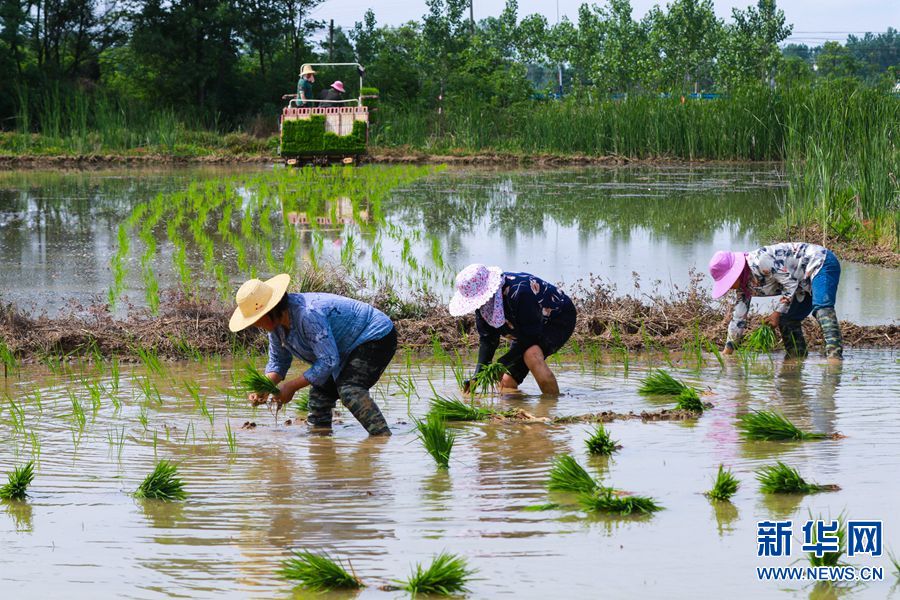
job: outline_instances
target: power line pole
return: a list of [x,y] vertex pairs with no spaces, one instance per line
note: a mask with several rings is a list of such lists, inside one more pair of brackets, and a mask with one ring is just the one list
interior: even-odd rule
[[470,0],[469,2],[470,14],[470,31],[472,35],[474,35],[475,29],[475,27],[473,5],[474,0]]
[[334,22],[331,18],[329,26],[329,62],[333,62],[334,38]]

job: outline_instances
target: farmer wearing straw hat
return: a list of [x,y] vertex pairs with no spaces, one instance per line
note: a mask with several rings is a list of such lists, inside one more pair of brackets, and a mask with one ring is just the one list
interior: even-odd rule
[[498,267],[488,267],[482,264],[471,264],[456,275],[456,292],[448,305],[451,316],[460,316],[474,312],[480,343],[476,374],[487,364],[491,362],[498,347],[501,335],[512,339],[510,350],[497,360],[508,369],[501,382],[501,388],[516,389],[531,371],[543,394],[559,394],[559,388],[556,378],[546,363],[546,358],[561,349],[573,333],[576,320],[576,309],[570,298],[554,286],[532,275],[525,273],[504,272]]
[[314,106],[313,84],[315,80],[316,71],[309,65],[303,65],[297,85],[297,91],[299,106],[307,108]]
[[[376,383],[394,355],[397,347],[397,335],[393,323],[385,314],[369,305],[346,297],[323,293],[286,293],[290,278],[289,274],[280,274],[266,281],[251,279],[242,285],[236,295],[237,306],[228,325],[233,333],[253,325],[268,332],[269,342],[269,358],[265,371],[268,378],[280,385],[279,403],[289,402],[297,391],[310,384],[308,422],[311,427],[331,430],[332,412],[338,398],[371,435],[391,435],[390,430],[379,408],[368,391]],[[286,376],[294,355],[312,365],[300,376],[287,381]],[[266,402],[266,395],[251,394],[249,399],[254,405]]]
[[320,100],[331,101],[341,101],[345,92],[345,89],[341,81],[336,81],[327,89],[322,91],[320,95]]
[[724,353],[731,354],[746,330],[751,298],[755,296],[780,296],[774,312],[765,319],[767,323],[780,331],[788,356],[804,356],[807,352],[807,344],[802,332],[801,321],[812,313],[820,325],[825,342],[825,353],[828,358],[841,359],[843,349],[840,327],[834,307],[841,269],[839,261],[831,251],[819,245],[795,242],[773,244],[748,252],[717,252],[710,261],[709,270],[714,280],[713,298],[721,297],[731,290],[736,290],[736,298]]

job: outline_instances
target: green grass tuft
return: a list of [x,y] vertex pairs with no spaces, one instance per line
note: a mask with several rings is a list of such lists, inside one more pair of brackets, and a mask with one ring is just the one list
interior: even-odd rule
[[678,395],[676,401],[676,409],[694,412],[703,412],[705,408],[703,403],[697,391],[692,388],[684,388]]
[[458,399],[436,395],[431,401],[429,414],[433,414],[446,421],[480,421],[488,418],[497,412],[489,408],[478,405],[474,402],[468,403]]
[[404,590],[411,592],[413,595],[418,594],[452,595],[467,592],[466,583],[475,572],[468,567],[465,558],[443,552],[442,551],[425,570],[420,563],[416,565],[409,579],[404,582],[399,582]]
[[414,419],[419,439],[434,459],[438,466],[442,468],[449,468],[449,459],[455,439],[455,435],[447,429],[445,421],[435,414],[428,414],[424,420]]
[[614,490],[607,488],[602,488],[590,493],[579,494],[579,502],[587,511],[620,515],[643,514],[649,514],[663,509],[654,499],[648,497],[632,495],[618,495]]
[[712,500],[721,501],[728,501],[736,493],[739,488],[740,484],[739,480],[734,476],[730,469],[726,470],[723,465],[720,465],[711,490],[704,494]]
[[683,390],[689,389],[687,385],[673,377],[663,369],[657,369],[641,380],[641,384],[638,389],[638,393],[642,395],[669,395],[676,396],[682,393]]
[[797,470],[780,461],[773,465],[766,465],[757,470],[757,480],[761,483],[760,490],[765,494],[809,494],[835,489],[835,486],[825,486],[814,483],[809,483],[804,480]]
[[613,440],[608,432],[600,422],[585,443],[589,453],[593,455],[609,455],[621,448],[617,441]]
[[245,366],[245,373],[241,381],[244,387],[250,392],[258,394],[266,394],[278,397],[280,391],[275,383],[264,374],[259,371],[252,364],[248,363]]
[[17,467],[10,473],[8,473],[8,482],[0,488],[0,499],[5,500],[23,500],[27,496],[26,492],[34,477],[34,466],[33,461],[30,461],[22,467]]
[[784,416],[773,411],[760,410],[740,416],[738,427],[743,437],[752,440],[774,441],[779,440],[814,440],[825,439],[829,435],[822,433],[809,433],[800,429]]
[[183,483],[178,476],[176,464],[163,460],[156,464],[154,469],[142,482],[134,494],[138,498],[154,499],[167,501],[184,500],[187,495],[183,488]]
[[334,560],[326,553],[316,553],[294,550],[292,557],[283,561],[278,573],[282,578],[294,581],[298,581],[300,586],[315,591],[321,591],[345,589],[360,589],[365,585],[356,577],[345,570],[340,560]]
[[745,337],[741,345],[745,349],[754,352],[765,353],[772,352],[775,348],[777,344],[777,338],[774,330],[769,324],[763,324]]
[[601,487],[571,455],[565,454],[555,459],[551,468],[548,489],[552,491],[581,492],[591,493]]

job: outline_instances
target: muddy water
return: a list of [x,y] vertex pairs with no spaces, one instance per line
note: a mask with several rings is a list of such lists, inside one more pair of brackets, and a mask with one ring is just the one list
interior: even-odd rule
[[[143,367],[123,366],[118,394],[105,393],[95,413],[83,383],[95,374],[54,375],[33,367],[1,384],[26,413],[23,433],[14,432],[9,402],[4,397],[0,428],[0,465],[3,471],[38,454],[31,432],[39,439],[38,469],[28,502],[0,506],[0,582],[5,596],[23,598],[111,596],[127,598],[188,597],[289,597],[292,589],[274,574],[290,547],[324,550],[349,560],[369,586],[360,597],[404,597],[376,587],[407,575],[411,564],[444,550],[464,555],[480,572],[470,586],[476,599],[516,594],[527,598],[647,597],[698,598],[715,589],[717,598],[808,597],[814,590],[806,585],[757,583],[755,566],[788,566],[793,560],[756,558],[756,521],[775,518],[805,521],[809,513],[884,520],[885,545],[900,549],[900,517],[896,511],[900,462],[900,371],[896,352],[852,351],[842,366],[827,365],[816,355],[800,364],[762,358],[748,370],[736,363],[675,368],[675,375],[710,391],[715,408],[692,422],[617,421],[607,427],[623,447],[612,459],[588,459],[583,446],[590,425],[459,424],[449,471],[440,471],[412,434],[408,416],[426,412],[430,380],[441,393],[454,393],[451,371],[443,366],[395,363],[375,391],[396,434],[391,439],[369,439],[347,413],[330,437],[309,435],[304,426],[275,424],[272,416],[218,390],[229,385],[233,366],[216,362],[169,365],[163,375],[148,374]],[[652,409],[666,405],[640,397],[635,389],[651,364],[633,359],[627,374],[620,364],[589,365],[571,357],[557,366],[564,397],[542,401],[529,381],[524,396],[496,399],[501,407],[520,407],[538,416]],[[572,497],[546,492],[545,484],[552,457],[569,451],[605,484],[656,498],[666,509],[649,518],[590,517],[575,508],[530,513],[523,508],[552,501],[572,504]],[[846,439],[799,443],[743,442],[734,429],[737,414],[762,406],[781,410],[805,429],[845,433]],[[838,493],[771,499],[759,494],[752,471],[781,459],[814,481],[841,485]],[[156,459],[177,460],[190,497],[186,502],[167,505],[129,497]],[[720,462],[732,468],[743,484],[732,504],[714,506],[702,496]],[[850,589],[856,597],[884,598],[893,580],[886,558],[856,558],[850,564],[884,566],[888,581]],[[213,419],[211,424],[179,384],[183,379],[198,383]],[[70,390],[85,407],[87,422],[80,436],[72,423]],[[159,388],[162,404],[145,400],[139,384],[149,377]],[[404,397],[397,379],[413,378],[417,393]],[[236,431],[237,445],[232,453],[225,441],[226,422]],[[113,383],[108,371],[96,375],[109,390]],[[40,388],[42,415],[30,392]],[[259,424],[254,430],[239,429],[249,419]],[[796,530],[794,560],[802,557]],[[117,412],[110,398],[114,395],[123,405]]]
[[[384,221],[366,224],[377,229],[401,230],[405,237],[380,237],[384,264],[403,272],[403,244],[411,240],[414,254],[433,271],[450,273],[473,261],[492,262],[510,270],[524,270],[570,285],[593,274],[609,279],[623,293],[635,293],[634,273],[640,273],[640,292],[687,284],[692,268],[702,272],[715,249],[755,247],[765,236],[765,231],[778,216],[784,188],[778,173],[764,167],[736,168],[571,169],[547,171],[454,171],[435,175],[398,190],[379,209]],[[129,170],[69,173],[29,171],[0,173],[0,290],[6,299],[56,314],[72,299],[83,303],[104,298],[114,279],[108,263],[117,246],[116,229],[137,205],[159,194],[187,188],[192,183],[242,172],[234,169],[189,169],[185,170]],[[862,324],[894,322],[900,312],[900,275],[897,271],[845,263],[838,301],[838,316]],[[362,253],[358,264],[372,262],[372,237],[344,225],[322,231],[325,255],[339,261],[342,247],[352,234]],[[173,247],[161,232],[158,239],[159,255],[155,265],[161,290],[177,287],[179,279],[173,264]],[[131,268],[124,282],[128,301],[143,304],[147,282],[141,278],[139,247],[130,260]],[[234,286],[248,276],[235,265],[232,247],[216,247]],[[188,260],[199,282],[204,279],[201,254],[190,247]],[[427,236],[433,236],[439,244],[442,265],[431,264],[433,251]],[[451,286],[444,284],[436,292],[446,295]]]

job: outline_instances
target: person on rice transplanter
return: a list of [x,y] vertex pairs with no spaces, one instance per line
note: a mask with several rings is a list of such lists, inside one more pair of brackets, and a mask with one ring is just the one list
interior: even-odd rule
[[298,107],[310,108],[315,106],[313,91],[313,84],[315,80],[316,71],[309,65],[304,65],[300,74],[300,78],[297,85],[297,89]]
[[[574,332],[577,313],[572,300],[554,286],[528,273],[503,272],[499,267],[472,263],[456,275],[456,291],[448,306],[451,316],[460,316],[474,312],[480,342],[476,376],[484,366],[492,361],[502,336],[513,339],[509,351],[497,360],[507,369],[500,383],[502,389],[517,389],[531,371],[543,394],[559,394],[558,382],[546,362],[546,358],[562,348]],[[468,392],[469,381],[464,386]]]
[[[267,377],[279,385],[280,393],[277,401],[282,404],[290,401],[298,390],[310,385],[308,422],[311,428],[331,430],[332,412],[338,398],[371,435],[392,435],[384,417],[369,392],[394,356],[397,346],[397,334],[393,323],[384,313],[365,303],[338,295],[323,293],[286,293],[291,277],[287,274],[280,274],[266,281],[251,279],[242,285],[235,296],[237,305],[228,327],[233,333],[254,325],[268,332],[269,358],[265,370]],[[301,375],[292,379],[285,379],[294,355],[312,365]],[[267,396],[253,393],[248,398],[255,405],[267,402]]]
[[841,359],[843,350],[840,326],[834,307],[841,269],[840,264],[833,252],[819,245],[799,242],[771,244],[746,253],[719,251],[711,258],[709,271],[714,280],[713,298],[721,297],[731,290],[736,290],[736,297],[724,352],[731,355],[746,330],[751,298],[755,296],[780,296],[774,312],[765,319],[768,324],[779,330],[788,356],[806,356],[807,344],[802,331],[802,320],[812,313],[820,325],[825,343],[825,356],[834,359]]

